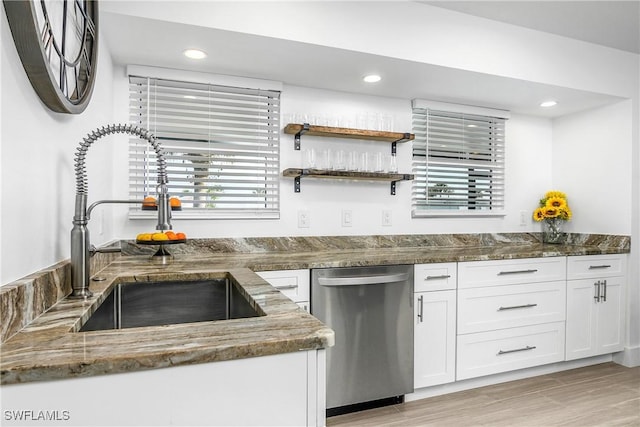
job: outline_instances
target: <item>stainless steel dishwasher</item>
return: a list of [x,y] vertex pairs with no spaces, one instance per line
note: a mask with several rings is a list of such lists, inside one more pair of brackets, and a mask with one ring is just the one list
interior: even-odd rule
[[334,415],[373,406],[402,402],[404,394],[413,392],[413,323],[412,319],[413,265],[396,265],[371,267],[312,269],[311,313],[335,331],[335,346],[327,349],[327,415]]

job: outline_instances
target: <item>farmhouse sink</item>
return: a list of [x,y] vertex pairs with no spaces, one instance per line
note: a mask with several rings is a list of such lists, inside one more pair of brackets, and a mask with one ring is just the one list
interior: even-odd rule
[[138,282],[118,284],[82,327],[79,332],[151,326],[156,326],[185,323],[224,320],[260,316],[264,314],[253,308],[251,304],[228,279],[211,279],[196,281]]

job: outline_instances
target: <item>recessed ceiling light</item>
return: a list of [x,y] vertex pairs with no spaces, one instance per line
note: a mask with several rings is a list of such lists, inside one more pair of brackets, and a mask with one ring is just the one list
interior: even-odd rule
[[549,108],[547,107],[552,107],[556,105],[557,105],[557,101],[551,100],[547,100],[549,101],[545,101],[541,103],[540,102],[540,107]]
[[197,49],[187,49],[183,52],[184,56],[185,56],[191,59],[203,59],[207,57],[207,55],[204,51]]
[[380,81],[381,80],[381,76],[374,74],[370,75],[368,75],[363,78],[364,81],[368,83],[375,83]]

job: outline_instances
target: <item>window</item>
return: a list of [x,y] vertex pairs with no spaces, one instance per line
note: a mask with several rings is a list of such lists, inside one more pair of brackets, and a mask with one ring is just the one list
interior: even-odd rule
[[505,121],[508,116],[504,111],[423,101],[413,100],[413,130],[415,137],[413,144],[413,171],[414,175],[412,199],[412,217],[441,216],[480,216],[504,214],[505,162]]
[[[169,195],[180,197],[183,212],[174,212],[173,217],[279,218],[279,91],[242,88],[135,76],[129,76],[130,123],[149,129],[157,138],[166,154]],[[130,196],[136,200],[156,193],[156,170],[155,155],[146,140],[131,137],[129,145]],[[131,216],[141,215],[140,207],[131,207]]]

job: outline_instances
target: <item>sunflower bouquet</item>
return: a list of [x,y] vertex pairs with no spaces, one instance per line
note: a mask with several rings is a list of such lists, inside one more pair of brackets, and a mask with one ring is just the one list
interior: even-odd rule
[[548,191],[545,195],[539,202],[539,207],[534,212],[533,216],[534,220],[539,222],[550,219],[570,220],[572,216],[572,213],[568,205],[566,194],[558,191]]
[[548,191],[545,195],[539,202],[539,207],[534,211],[533,216],[534,220],[538,222],[544,222],[545,228],[543,232],[543,242],[548,243],[562,243],[564,236],[561,229],[561,222],[570,220],[572,216],[572,212],[568,205],[566,194],[558,191]]

